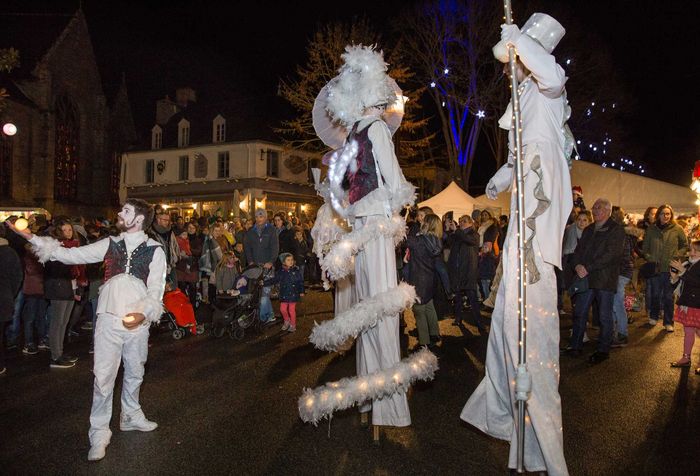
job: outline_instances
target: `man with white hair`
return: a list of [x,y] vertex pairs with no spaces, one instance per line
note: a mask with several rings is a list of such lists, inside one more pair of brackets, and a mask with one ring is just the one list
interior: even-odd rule
[[590,307],[594,299],[598,301],[599,309],[600,329],[597,350],[588,358],[593,365],[608,359],[613,339],[613,302],[616,293],[620,264],[622,258],[625,236],[624,228],[611,218],[612,208],[611,202],[604,198],[599,198],[592,207],[594,223],[585,228],[575,250],[572,262],[579,282],[585,281],[581,292],[576,295],[573,320],[573,331],[570,344],[563,352],[574,356],[581,353],[584,335]]
[[[244,251],[246,256],[246,260],[249,265],[258,265],[263,267],[268,270],[272,268],[275,261],[279,254],[279,244],[278,235],[273,225],[269,223],[267,213],[264,209],[257,209],[255,212],[255,224],[246,233],[244,239]],[[265,286],[262,293],[260,304],[260,320],[264,322],[272,323],[275,319],[270,298],[271,287]]]

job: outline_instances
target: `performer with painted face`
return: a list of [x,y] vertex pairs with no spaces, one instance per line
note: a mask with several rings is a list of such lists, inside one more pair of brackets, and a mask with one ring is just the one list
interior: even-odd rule
[[[518,87],[522,121],[523,167],[526,228],[524,254],[528,279],[526,288],[527,342],[527,367],[532,380],[531,391],[527,404],[524,462],[527,472],[545,471],[551,476],[568,474],[563,451],[561,404],[558,391],[559,377],[559,327],[555,267],[561,268],[562,237],[572,205],[568,159],[573,148],[573,140],[565,124],[570,114],[564,87],[567,77],[551,53],[565,32],[564,28],[550,16],[536,12],[520,31],[516,25],[502,25],[501,42],[494,47],[494,54],[502,63],[508,63],[508,45],[514,45],[518,60]],[[500,127],[509,131],[509,160],[489,182],[486,193],[491,200],[506,189],[511,188],[511,218],[503,255],[503,275],[497,294],[488,345],[485,377],[469,399],[461,414],[463,419],[490,435],[511,442],[509,468],[516,468],[517,447],[515,381],[518,362],[518,249],[514,159],[513,111],[510,105],[499,121]]]
[[145,417],[139,402],[139,393],[148,352],[148,338],[150,324],[158,321],[162,312],[162,298],[165,286],[166,260],[161,244],[147,236],[145,232],[153,221],[153,207],[141,199],[128,199],[118,215],[118,227],[123,231],[119,236],[106,238],[90,245],[74,248],[64,248],[53,238],[36,236],[27,231],[14,230],[28,239],[41,262],[54,260],[69,264],[105,263],[105,284],[100,288],[94,343],[94,386],[89,435],[91,446],[87,459],[94,461],[102,459],[111,438],[109,424],[112,413],[113,391],[120,362],[124,363],[124,374],[122,387],[120,429],[124,431],[153,431],[158,425]]

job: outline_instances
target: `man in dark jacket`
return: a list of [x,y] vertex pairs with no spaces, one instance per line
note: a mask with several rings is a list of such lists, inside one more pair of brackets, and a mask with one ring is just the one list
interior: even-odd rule
[[[268,221],[266,211],[262,209],[258,209],[255,213],[255,225],[246,233],[244,241],[244,251],[249,265],[255,264],[263,267],[268,270],[272,268],[274,262],[277,258],[279,254],[279,248],[278,235],[275,229]],[[271,322],[275,320],[270,297],[271,287],[265,286],[262,293],[260,305],[260,319],[264,322],[268,321]]]
[[480,332],[484,335],[485,331],[481,318],[480,305],[477,297],[478,275],[479,233],[475,230],[473,220],[468,214],[459,218],[459,229],[450,235],[448,239],[450,254],[447,264],[450,284],[455,297],[454,303],[455,307],[455,318],[454,325],[461,325],[463,318],[463,313],[466,300],[469,304],[474,321]]
[[576,295],[574,310],[572,339],[569,346],[564,351],[568,354],[580,354],[589,310],[594,299],[599,302],[600,332],[597,349],[590,357],[590,362],[596,364],[608,358],[613,338],[613,301],[617,288],[618,278],[625,237],[624,228],[611,218],[612,206],[609,200],[601,198],[594,203],[592,210],[594,222],[585,229],[575,251],[572,264],[579,280],[587,280],[587,286],[583,286],[584,290]]
[[7,322],[11,321],[13,315],[15,299],[22,285],[23,273],[23,269],[18,255],[9,245],[6,239],[5,226],[0,226],[0,266],[3,271],[0,275],[0,374],[5,373],[5,348],[4,339]]

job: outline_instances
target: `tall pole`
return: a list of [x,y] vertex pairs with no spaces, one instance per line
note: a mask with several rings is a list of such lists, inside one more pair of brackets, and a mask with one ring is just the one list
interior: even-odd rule
[[[517,439],[517,473],[524,473],[524,448],[526,413],[526,402],[528,398],[530,389],[530,382],[527,370],[526,341],[526,328],[527,324],[526,309],[526,295],[527,273],[525,262],[525,205],[523,171],[522,130],[522,122],[519,98],[516,58],[515,49],[511,44],[508,49],[510,73],[511,100],[513,113],[512,124],[515,142],[515,169],[517,202],[516,203],[518,250],[517,258],[518,266],[518,338],[519,342],[518,365],[515,382],[515,390],[517,405],[517,419],[516,423]],[[504,0],[504,5],[506,24],[512,24],[511,0]]]

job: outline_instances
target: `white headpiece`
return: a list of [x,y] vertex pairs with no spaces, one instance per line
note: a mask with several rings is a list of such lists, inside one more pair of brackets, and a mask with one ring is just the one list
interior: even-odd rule
[[384,61],[382,52],[375,51],[374,46],[351,45],[346,47],[343,56],[344,64],[339,70],[339,74],[326,85],[327,95],[326,109],[334,121],[338,121],[344,126],[349,127],[362,117],[366,108],[382,104],[391,105],[396,101],[397,97],[390,78],[386,73],[387,65]]
[[[564,37],[566,31],[562,25],[554,18],[544,13],[534,13],[521,29],[521,33],[525,34],[534,40],[548,52],[551,54],[559,42]],[[499,41],[493,48],[494,57],[503,63],[508,63],[508,53],[506,45],[503,41]]]

